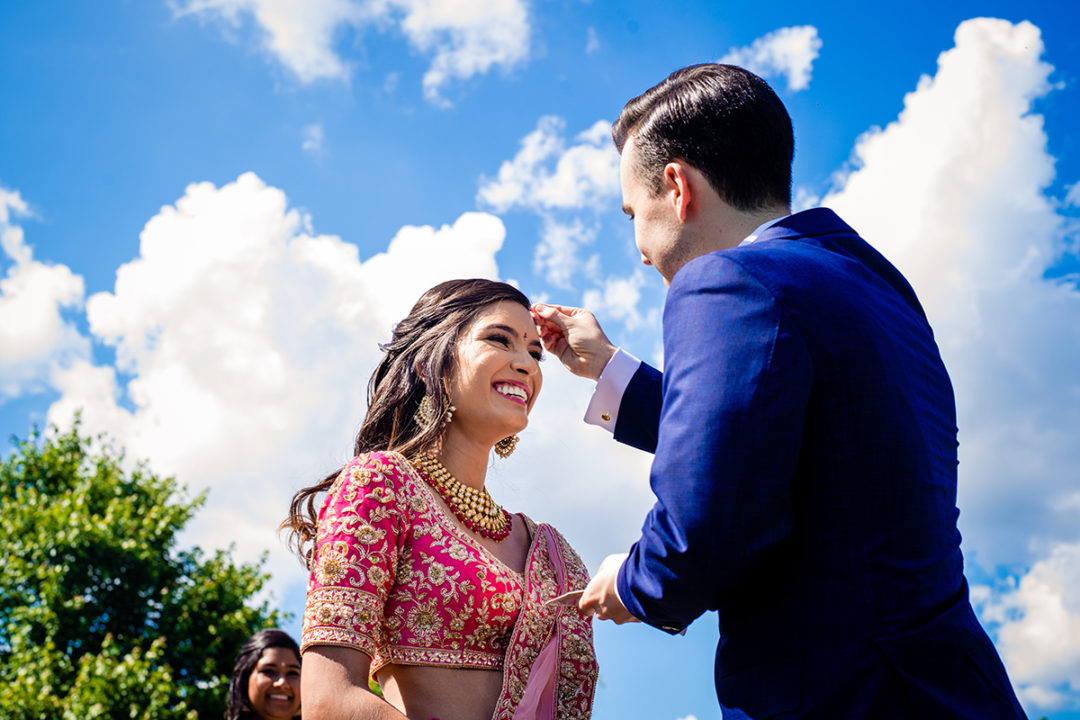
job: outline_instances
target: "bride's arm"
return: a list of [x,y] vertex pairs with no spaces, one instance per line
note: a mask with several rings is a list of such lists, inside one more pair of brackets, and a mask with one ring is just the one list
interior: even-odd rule
[[323,645],[310,647],[304,652],[301,693],[304,720],[406,720],[406,716],[368,689],[368,677],[371,660],[364,652],[352,648]]

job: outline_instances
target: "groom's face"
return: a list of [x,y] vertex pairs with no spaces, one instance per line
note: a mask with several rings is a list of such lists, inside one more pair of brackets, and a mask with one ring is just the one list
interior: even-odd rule
[[679,241],[682,227],[677,218],[670,194],[662,190],[659,194],[654,193],[652,185],[643,177],[633,136],[623,147],[620,162],[620,177],[623,202],[622,209],[631,219],[634,225],[635,241],[644,264],[654,266],[669,286],[674,273],[686,262],[680,259],[682,254]]

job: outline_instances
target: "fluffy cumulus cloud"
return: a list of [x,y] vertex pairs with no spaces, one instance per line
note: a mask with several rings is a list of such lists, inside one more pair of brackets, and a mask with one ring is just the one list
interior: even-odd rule
[[177,14],[216,18],[236,27],[249,15],[262,31],[266,50],[305,83],[323,79],[349,79],[350,67],[336,51],[336,41],[343,32],[395,26],[415,49],[431,57],[431,64],[422,81],[425,96],[435,103],[446,104],[441,92],[450,81],[468,79],[496,68],[509,69],[528,58],[530,43],[530,20],[525,0],[488,0],[481,2],[466,0],[307,0],[303,2],[276,0],[188,0],[176,4]]
[[[394,322],[404,316],[422,291],[444,279],[464,276],[497,277],[494,256],[506,234],[501,221],[490,215],[468,212],[446,227],[403,227],[381,253],[362,261],[355,246],[333,236],[313,234],[308,217],[288,206],[284,193],[249,173],[220,188],[207,183],[191,185],[179,201],[162,209],[142,230],[139,256],[118,270],[114,291],[91,296],[86,313],[94,337],[116,348],[117,368],[77,362],[55,374],[56,387],[62,394],[50,409],[49,420],[64,427],[80,408],[88,430],[109,432],[134,458],[148,458],[157,472],[173,474],[194,489],[210,488],[209,504],[192,525],[192,540],[217,548],[235,542],[249,560],[263,550],[281,548],[274,534],[292,491],[343,462],[365,403],[365,384]],[[273,570],[282,582],[295,578],[297,567],[278,550]]]
[[540,118],[536,128],[521,140],[519,150],[512,159],[503,162],[494,178],[481,177],[477,198],[479,204],[499,212],[518,209],[534,212],[542,218],[541,238],[534,255],[534,271],[559,288],[569,288],[573,276],[580,271],[595,271],[597,256],[583,263],[579,252],[581,248],[592,243],[597,231],[593,222],[583,218],[610,210],[619,192],[619,157],[610,139],[610,123],[600,120],[568,142],[564,134],[566,121],[554,115]]
[[940,55],[936,75],[921,78],[895,122],[865,134],[856,145],[852,165],[837,189],[824,200],[902,269],[922,298],[955,386],[960,432],[960,488],[961,526],[967,559],[989,570],[1001,565],[1032,567],[1006,597],[990,596],[987,608],[1012,607],[1020,612],[1001,618],[999,632],[1006,661],[1028,702],[1049,702],[1058,696],[1053,689],[1076,675],[1080,636],[1068,630],[1080,622],[1080,572],[1075,549],[1080,536],[1080,507],[1073,487],[1080,456],[1074,428],[1080,427],[1080,293],[1072,280],[1048,279],[1047,273],[1061,258],[1062,249],[1076,246],[1075,229],[1056,209],[1064,205],[1046,196],[1055,170],[1040,116],[1032,112],[1032,103],[1052,90],[1039,29],[1028,23],[976,18],[958,26],[954,47]]
[[1021,698],[1026,704],[1044,708],[1075,707],[1080,688],[1080,544],[1063,543],[1054,547],[1045,558],[1037,562],[1019,581],[996,593],[983,585],[974,596],[982,618],[997,631],[998,645],[1008,661],[1012,680],[1019,686]]
[[397,0],[396,5],[404,14],[400,27],[416,48],[433,56],[431,66],[422,79],[425,96],[438,103],[446,104],[440,95],[442,87],[453,79],[467,79],[497,67],[508,68],[524,60],[528,56],[530,27],[527,8],[523,0],[487,0],[483,2],[468,0]]
[[89,344],[65,313],[81,306],[84,296],[83,280],[64,265],[47,264],[34,260],[32,248],[26,243],[24,229],[14,221],[30,214],[27,204],[18,192],[0,188],[0,248],[6,271],[0,280],[0,401],[45,387],[53,373],[89,353]]
[[587,290],[584,294],[583,305],[600,317],[622,322],[628,331],[634,331],[644,323],[654,326],[658,325],[659,308],[652,308],[643,316],[639,308],[642,289],[646,283],[645,274],[639,269],[629,276],[608,278],[597,288]]
[[748,46],[731,50],[717,62],[742,66],[764,77],[785,77],[790,91],[804,90],[809,86],[813,63],[818,56],[823,43],[814,26],[792,26],[778,29],[757,39]]
[[606,121],[598,121],[575,137],[569,144],[564,136],[565,120],[555,116],[545,116],[540,119],[535,130],[524,137],[515,156],[501,165],[495,178],[481,178],[477,200],[500,213],[513,208],[544,210],[586,209],[592,206],[608,210],[610,199],[619,194],[619,156],[610,139],[611,124]]
[[559,288],[566,289],[571,288],[571,278],[580,270],[589,266],[582,264],[579,249],[592,243],[596,234],[595,229],[586,225],[579,217],[568,221],[559,221],[549,217],[544,220],[540,241],[535,249],[533,266],[534,272]]

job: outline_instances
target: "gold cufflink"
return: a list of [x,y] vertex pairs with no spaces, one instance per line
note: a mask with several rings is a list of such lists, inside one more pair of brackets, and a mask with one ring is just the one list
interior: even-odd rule
[[610,414],[608,413],[602,413],[601,417],[604,422],[610,422],[611,418]]

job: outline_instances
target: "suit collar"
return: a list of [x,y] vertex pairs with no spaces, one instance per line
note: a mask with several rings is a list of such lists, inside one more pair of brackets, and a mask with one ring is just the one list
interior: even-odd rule
[[777,221],[762,231],[758,236],[756,242],[779,239],[841,233],[854,233],[856,232],[829,208],[818,207],[792,214]]

